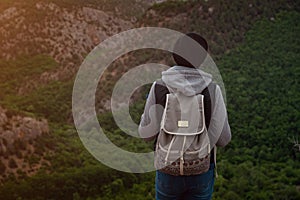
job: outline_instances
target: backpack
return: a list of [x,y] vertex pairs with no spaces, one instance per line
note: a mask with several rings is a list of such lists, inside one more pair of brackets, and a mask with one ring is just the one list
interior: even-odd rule
[[204,103],[204,94],[197,94],[193,96],[186,96],[180,93],[172,93],[166,94],[165,107],[161,122],[160,131],[157,138],[156,145],[154,166],[159,170],[165,173],[177,176],[182,175],[195,175],[207,172],[209,170],[211,158],[210,154],[211,150],[208,134],[204,111],[205,110]]

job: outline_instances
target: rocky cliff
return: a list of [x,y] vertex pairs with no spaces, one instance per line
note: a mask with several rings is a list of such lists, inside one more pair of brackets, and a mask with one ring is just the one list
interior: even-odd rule
[[122,19],[111,12],[101,10],[92,7],[75,5],[66,7],[59,6],[54,3],[48,3],[40,1],[34,4],[30,5],[20,3],[6,9],[0,13],[0,58],[8,60],[13,59],[21,55],[26,55],[47,54],[54,58],[61,66],[55,71],[45,73],[40,77],[26,83],[19,90],[21,95],[34,85],[38,85],[40,82],[47,83],[51,81],[70,79],[74,75],[84,58],[95,46],[108,37],[125,30],[133,28],[134,18],[127,20]]
[[49,134],[49,128],[47,120],[43,119],[39,120],[29,117],[25,117],[20,115],[13,115],[12,113],[1,107],[0,108],[0,183],[11,175],[14,175],[14,177],[18,177],[22,175],[28,175],[33,174],[44,165],[49,165],[49,162],[44,159],[44,155],[46,155],[46,151],[47,147],[42,145],[41,143],[37,145],[39,138]]
[[14,143],[17,139],[21,139],[25,141],[29,141],[34,139],[43,134],[47,134],[49,133],[49,129],[47,120],[45,119],[38,120],[30,117],[25,117],[18,115],[14,115],[10,116],[9,112],[5,109],[1,107],[0,108],[0,144],[1,146],[0,151],[5,152],[8,146],[10,146],[14,144]]

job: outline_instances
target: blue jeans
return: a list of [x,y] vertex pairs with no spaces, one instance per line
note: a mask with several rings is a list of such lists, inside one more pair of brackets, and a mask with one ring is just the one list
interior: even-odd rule
[[210,200],[212,197],[214,182],[214,164],[212,163],[210,167],[209,171],[203,174],[190,176],[174,176],[158,171],[156,171],[155,187],[156,191],[156,200]]

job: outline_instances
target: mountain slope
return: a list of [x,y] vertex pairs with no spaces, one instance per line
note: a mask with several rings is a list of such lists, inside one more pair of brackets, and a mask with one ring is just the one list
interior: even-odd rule
[[[5,183],[0,189],[0,197],[7,199],[15,199],[19,197],[23,199],[47,198],[60,199],[152,199],[154,192],[153,186],[154,174],[130,175],[105,168],[85,150],[72,126],[71,99],[74,74],[87,52],[97,44],[92,37],[100,40],[131,27],[150,26],[158,26],[170,28],[184,32],[196,31],[208,38],[212,55],[216,60],[223,77],[227,91],[229,117],[233,133],[233,142],[224,150],[220,150],[219,167],[221,177],[217,180],[215,190],[215,199],[299,199],[299,153],[288,139],[299,138],[299,112],[298,81],[299,73],[298,66],[299,38],[299,1],[238,1],[230,2],[221,0],[207,1],[170,1],[152,6],[136,23],[134,17],[124,17],[110,4],[104,9],[96,5],[98,1],[89,0],[87,4],[84,0],[42,1],[31,0],[29,4],[15,3],[5,8],[2,14],[0,42],[3,46],[0,52],[5,58],[7,54],[16,59],[1,60],[0,65],[0,105],[15,112],[12,116],[24,115],[34,118],[46,118],[50,126],[49,134],[44,134],[36,140],[37,153],[25,158],[40,167],[31,173],[29,169],[17,172],[22,166],[11,171],[21,178],[17,179],[7,171]],[[105,90],[99,92],[98,99],[100,105],[108,102],[110,91],[119,76],[133,66],[151,61],[172,64],[167,55],[157,51],[147,50],[128,55],[122,60],[116,61],[108,71],[108,75],[101,83]],[[125,135],[115,124],[110,114],[99,113],[99,120],[103,125],[109,138],[117,145],[127,150],[137,152],[149,151],[149,145]],[[131,112],[137,122],[142,111],[143,103],[133,104]],[[5,170],[9,164],[9,159],[5,159]],[[281,10],[290,11],[278,14]],[[102,32],[106,37],[99,37]],[[27,50],[28,56],[23,55]],[[11,166],[15,166],[12,160]]]

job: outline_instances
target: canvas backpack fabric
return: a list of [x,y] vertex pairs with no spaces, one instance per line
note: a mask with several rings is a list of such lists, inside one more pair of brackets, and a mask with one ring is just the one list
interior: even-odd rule
[[211,159],[210,152],[211,148],[206,125],[204,110],[205,110],[204,103],[204,95],[198,94],[191,96],[186,96],[181,93],[172,93],[166,94],[166,101],[164,111],[161,122],[160,131],[157,138],[155,156],[155,168],[168,174],[177,176],[182,175],[196,175],[208,171]]

